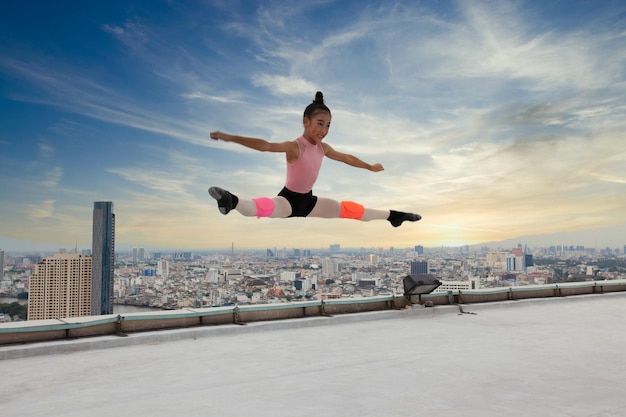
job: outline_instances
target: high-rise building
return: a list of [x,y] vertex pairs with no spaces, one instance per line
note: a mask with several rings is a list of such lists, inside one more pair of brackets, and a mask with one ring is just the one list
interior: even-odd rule
[[4,250],[0,249],[0,281],[2,281],[4,277]]
[[92,252],[91,315],[101,315],[112,314],[113,310],[113,280],[114,274],[115,216],[113,212],[113,202],[94,202],[93,219]]
[[411,261],[410,265],[411,271],[410,273],[413,275],[420,274],[427,274],[428,272],[428,266],[427,261]]
[[524,264],[526,268],[534,266],[534,258],[532,254],[525,254],[524,257]]
[[325,277],[337,277],[339,273],[339,263],[335,260],[330,258],[326,258],[322,260],[322,272]]
[[496,269],[504,270],[506,265],[506,261],[507,253],[498,250],[488,252],[486,256],[486,260],[487,266],[491,268]]
[[52,257],[43,259],[36,265],[29,282],[28,320],[37,320],[87,316],[91,315],[91,292],[92,258],[74,253],[56,254]]
[[166,260],[158,260],[157,263],[157,267],[156,274],[164,278],[168,278],[169,276],[169,262]]
[[512,272],[513,271],[526,271],[526,266],[525,264],[526,258],[524,254],[520,256],[515,254],[516,253],[512,253],[507,255],[506,260],[506,271]]

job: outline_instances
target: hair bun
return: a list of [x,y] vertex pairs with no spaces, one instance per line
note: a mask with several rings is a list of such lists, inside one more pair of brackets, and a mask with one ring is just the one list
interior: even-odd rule
[[326,112],[330,114],[330,110],[324,102],[324,98],[322,92],[318,91],[315,95],[315,99],[305,108],[304,113],[304,117],[307,117],[310,121],[314,114],[316,114],[319,112]]

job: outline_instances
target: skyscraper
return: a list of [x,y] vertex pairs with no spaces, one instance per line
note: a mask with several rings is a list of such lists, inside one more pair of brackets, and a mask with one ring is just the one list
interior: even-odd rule
[[59,253],[49,258],[45,258],[35,265],[35,269],[30,279],[29,285],[28,320],[54,319],[83,316],[89,316],[91,312],[91,291],[92,257],[75,254]]
[[92,252],[91,304],[91,315],[101,315],[112,314],[113,310],[113,293],[115,226],[115,216],[113,212],[113,202],[94,202],[93,219]]
[[4,277],[4,250],[0,249],[0,281],[2,281]]

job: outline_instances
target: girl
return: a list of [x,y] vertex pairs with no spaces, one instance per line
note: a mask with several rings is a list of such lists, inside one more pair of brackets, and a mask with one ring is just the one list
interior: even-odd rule
[[209,194],[217,201],[220,212],[225,215],[234,209],[245,216],[269,217],[274,218],[299,217],[348,218],[364,221],[375,220],[388,220],[393,227],[398,227],[405,221],[417,221],[421,219],[421,215],[391,210],[381,210],[368,208],[351,201],[339,201],[313,196],[312,189],[318,175],[324,156],[352,166],[378,172],[384,169],[380,163],[371,165],[352,155],[337,151],[327,144],[322,142],[329,130],[331,119],[331,112],[324,103],[323,94],[317,91],[314,101],[306,107],[303,118],[304,134],[296,140],[279,143],[271,142],[261,139],[238,136],[216,131],[210,133],[211,139],[237,143],[249,148],[264,152],[285,152],[287,164],[287,176],[284,188],[273,198],[261,197],[248,200],[240,199],[230,192],[218,187],[209,187]]

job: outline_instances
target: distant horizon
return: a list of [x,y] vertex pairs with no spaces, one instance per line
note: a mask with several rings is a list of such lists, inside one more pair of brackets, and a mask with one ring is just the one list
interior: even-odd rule
[[[613,250],[618,248],[621,253],[626,245],[626,224],[610,229],[623,237],[620,241],[614,239],[611,243],[602,243],[602,238],[590,245],[589,239],[595,234],[607,231],[603,229],[593,229],[575,232],[540,235],[528,235],[499,241],[485,242],[474,244],[464,244],[453,246],[440,245],[436,246],[429,246],[418,243],[411,245],[392,245],[388,246],[374,245],[363,245],[359,246],[343,245],[340,239],[325,246],[304,246],[275,245],[239,247],[234,241],[234,251],[262,251],[267,249],[288,250],[329,250],[331,245],[336,244],[340,245],[341,250],[379,248],[410,249],[416,246],[422,246],[426,249],[451,248],[461,248],[467,246],[471,248],[489,247],[493,249],[498,247],[507,248],[513,248],[520,244],[533,248],[548,248],[552,246],[582,246],[599,250],[608,248]],[[69,251],[73,250],[77,247],[78,251],[91,250],[91,246],[79,245],[65,246],[52,244],[42,245],[38,248],[32,242],[16,241],[18,245],[33,245],[26,249],[8,249],[11,245],[10,239],[0,237],[0,249],[7,253],[50,252],[57,252],[62,249]],[[143,248],[150,252],[225,252],[231,250],[231,245],[220,247],[190,248],[186,247],[172,248],[162,248],[139,244],[135,245],[123,244],[115,248],[116,252],[132,252],[132,248]]]

